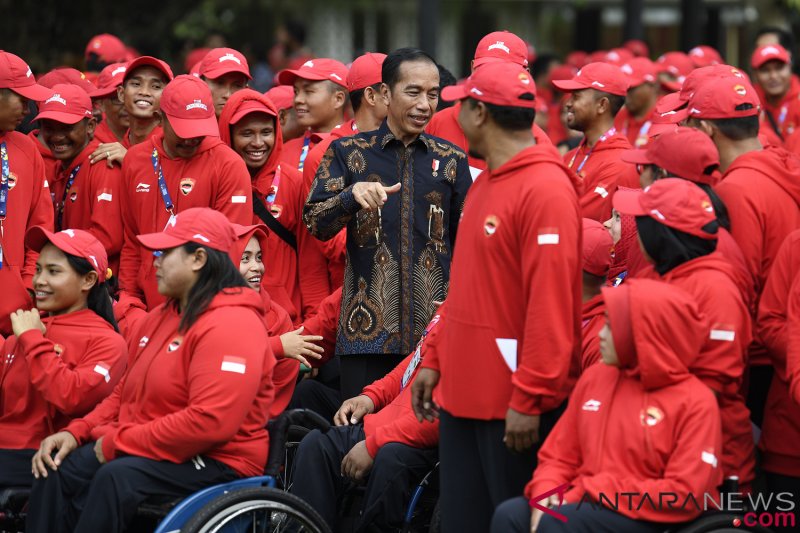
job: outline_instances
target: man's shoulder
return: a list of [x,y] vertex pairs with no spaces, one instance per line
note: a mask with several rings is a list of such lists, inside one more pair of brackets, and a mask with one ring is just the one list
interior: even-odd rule
[[330,142],[329,147],[338,150],[349,151],[355,149],[367,150],[376,147],[381,147],[380,134],[380,130],[373,130],[365,132],[359,132],[353,135],[339,138],[329,138]]
[[467,156],[466,152],[453,143],[443,138],[425,133],[420,134],[420,140],[425,143],[429,150],[442,157],[454,157],[466,160]]

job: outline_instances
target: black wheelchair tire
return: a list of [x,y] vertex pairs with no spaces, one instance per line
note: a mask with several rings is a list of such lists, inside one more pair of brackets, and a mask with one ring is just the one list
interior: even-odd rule
[[289,493],[267,487],[255,487],[231,491],[216,498],[196,513],[181,529],[181,533],[201,533],[211,531],[214,524],[231,517],[231,513],[242,505],[250,502],[262,510],[273,509],[291,514],[295,519],[305,522],[307,532],[312,533],[331,533],[330,529],[319,514],[305,501]]

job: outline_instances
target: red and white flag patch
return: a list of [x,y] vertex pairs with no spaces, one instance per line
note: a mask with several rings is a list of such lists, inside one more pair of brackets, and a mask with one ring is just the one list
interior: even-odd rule
[[245,374],[246,370],[246,359],[241,357],[225,355],[222,362],[221,367],[221,371],[243,374]]
[[558,228],[552,227],[545,227],[538,230],[537,243],[539,246],[546,245],[555,245],[559,244],[559,235]]
[[101,375],[104,379],[106,383],[110,382],[110,365],[103,362],[101,362],[95,365],[93,371]]

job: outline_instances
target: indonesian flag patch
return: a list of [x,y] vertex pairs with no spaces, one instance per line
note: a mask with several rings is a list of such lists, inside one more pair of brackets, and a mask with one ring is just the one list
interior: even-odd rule
[[221,371],[241,374],[245,374],[246,370],[246,359],[241,357],[234,356],[228,355],[224,355],[221,366]]
[[101,375],[104,379],[106,383],[110,382],[110,366],[103,362],[101,362],[95,365],[93,371]]
[[552,227],[546,227],[538,229],[537,243],[539,246],[546,245],[555,245],[559,244],[559,235],[558,228]]

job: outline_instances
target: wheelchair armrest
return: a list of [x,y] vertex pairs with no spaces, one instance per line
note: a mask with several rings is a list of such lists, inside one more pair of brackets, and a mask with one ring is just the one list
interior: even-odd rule
[[277,419],[269,421],[268,430],[270,439],[267,464],[264,473],[269,476],[277,477],[283,462],[286,445],[292,426],[300,426],[311,429],[319,429],[324,432],[332,425],[316,412],[306,409],[294,409],[283,412]]

